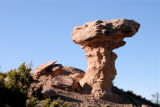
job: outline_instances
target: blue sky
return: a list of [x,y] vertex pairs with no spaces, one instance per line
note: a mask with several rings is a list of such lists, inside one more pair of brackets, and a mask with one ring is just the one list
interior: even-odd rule
[[133,19],[141,24],[139,31],[133,38],[127,38],[126,40],[127,44],[125,46],[118,49],[114,50],[117,54],[118,58],[116,61],[117,75],[114,84],[120,88],[127,90],[132,90],[136,93],[146,98],[151,99],[150,95],[156,91],[160,91],[160,13],[159,15],[160,7],[160,0],[0,0],[0,61],[1,71],[7,71],[13,68],[17,68],[22,62],[30,63],[32,60],[34,69],[37,66],[42,63],[51,61],[56,59],[60,63],[64,65],[76,67],[85,70],[87,65],[84,55],[85,55],[84,51],[77,45],[72,42],[71,38],[71,34],[73,27],[77,25],[81,25],[87,22],[100,19],[103,20],[107,20],[120,18]]

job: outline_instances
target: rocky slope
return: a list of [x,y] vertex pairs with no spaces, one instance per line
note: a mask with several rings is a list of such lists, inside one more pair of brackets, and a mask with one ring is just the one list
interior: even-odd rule
[[[60,98],[68,102],[69,106],[70,107],[139,107],[137,106],[141,107],[143,104],[143,107],[154,107],[155,105],[149,101],[136,95],[131,92],[126,92],[116,87],[112,87],[112,93],[107,95],[105,98],[106,99],[98,99],[100,100],[95,99],[93,95],[91,93],[92,88],[89,86],[81,87],[79,83],[79,80],[84,77],[84,71],[81,70],[73,67],[70,67],[64,66],[60,64],[56,64],[56,61],[51,61],[53,62],[45,63],[36,68],[32,74],[34,81],[32,84],[32,89],[38,88],[42,86],[42,92],[45,97],[55,99]],[[33,91],[29,92],[32,93],[32,92]]]

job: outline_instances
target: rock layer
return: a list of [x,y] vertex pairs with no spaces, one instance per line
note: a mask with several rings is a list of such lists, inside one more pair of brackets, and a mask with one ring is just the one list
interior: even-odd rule
[[99,20],[87,23],[81,26],[79,26],[75,27],[72,34],[72,38],[74,42],[81,45],[84,50],[85,48],[87,62],[88,62],[87,70],[84,77],[80,80],[80,84],[82,87],[86,84],[91,86],[92,88],[92,93],[96,99],[100,99],[110,94],[110,93],[112,86],[112,82],[114,79],[116,74],[115,63],[117,56],[113,51],[113,50],[122,46],[125,45],[125,41],[122,40],[126,37],[132,37],[138,30],[140,26],[140,24],[132,20],[122,19],[117,19],[113,20],[109,20],[105,21]]

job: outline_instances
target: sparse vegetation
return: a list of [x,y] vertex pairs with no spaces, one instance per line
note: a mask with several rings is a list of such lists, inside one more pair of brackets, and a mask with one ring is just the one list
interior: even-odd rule
[[[38,104],[40,98],[41,99],[43,100],[43,97],[41,91],[42,91],[42,87],[36,88],[38,89],[33,89],[32,95],[30,96],[28,96],[29,89],[31,89],[31,84],[33,81],[31,74],[30,76],[30,72],[31,70],[30,65],[26,65],[25,62],[18,67],[18,69],[14,69],[9,71],[5,73],[0,72],[0,107],[35,107],[36,104]],[[63,103],[59,100],[52,102],[48,99],[45,99],[46,102],[44,107],[66,107],[67,106],[63,106],[67,103]],[[48,106],[47,105],[48,103]],[[56,106],[57,105],[59,106]]]
[[155,93],[151,95],[153,99],[152,100],[154,103],[160,105],[160,93],[159,92],[155,92]]
[[44,99],[42,107],[67,107],[68,103],[67,105],[67,102],[65,102],[59,98],[57,100],[53,101],[49,98],[45,100]]
[[2,73],[1,71],[0,76],[0,105],[5,107],[7,106],[12,107],[21,105],[21,107],[24,107],[26,104],[28,90],[32,81],[32,77],[30,75],[30,69],[27,68],[25,64],[26,63],[24,63],[20,65],[18,69],[10,70],[10,71],[6,73]]
[[[132,91],[130,89],[129,91],[125,91],[122,89],[120,89],[115,86],[113,88],[113,92],[119,95],[123,98],[125,99],[126,97],[128,101],[129,99],[134,105],[138,106],[144,104],[151,105],[149,106],[155,107],[159,107],[159,105],[157,104],[152,103],[149,99],[148,101],[147,99],[142,97],[143,96],[137,95]],[[139,105],[136,103],[139,102]]]
[[[31,68],[27,65],[24,63],[17,68],[19,69],[13,69],[5,73],[1,72],[0,73],[0,107],[36,107],[37,105],[41,107],[66,107],[68,106],[67,102],[64,101],[59,98],[56,100],[55,100],[48,98],[44,99],[44,98],[41,92],[42,90],[42,86],[36,87],[32,87],[32,82],[35,82],[30,74]],[[132,91],[125,91],[122,89],[118,89],[117,87],[113,87],[113,92],[119,95],[123,98],[126,98],[135,105],[137,104],[136,100],[139,101],[141,101],[141,103],[151,105],[154,107],[159,107],[160,99],[160,95],[158,92],[152,95],[154,103],[138,95],[137,95]],[[29,93],[30,92],[32,93]]]
[[27,99],[26,106],[29,107],[35,107],[38,102],[38,98],[34,97],[30,97]]

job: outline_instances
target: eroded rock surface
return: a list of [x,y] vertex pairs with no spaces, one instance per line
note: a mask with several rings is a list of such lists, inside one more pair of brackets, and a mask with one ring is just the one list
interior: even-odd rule
[[32,74],[32,76],[35,81],[35,83],[32,83],[33,88],[34,87],[38,87],[42,86],[43,88],[42,92],[43,92],[45,96],[49,95],[49,97],[53,95],[55,95],[55,93],[51,94],[48,93],[54,92],[54,88],[57,88],[65,90],[75,91],[79,90],[80,87],[79,82],[84,76],[84,71],[77,68],[66,66],[61,65],[63,64],[56,64],[57,61],[52,61],[40,65],[36,68]]
[[73,75],[77,73],[79,73],[79,75],[84,75],[84,71],[77,68],[66,66],[61,65],[63,64],[56,64],[57,61],[53,61],[49,62],[41,64],[36,68],[35,68],[33,73],[32,74],[32,75],[34,79],[38,79],[39,77],[46,76],[50,76],[55,77],[63,75],[69,75],[67,76],[72,75]]
[[87,70],[84,77],[80,80],[80,84],[82,87],[86,84],[90,85],[92,88],[92,93],[96,99],[99,99],[104,97],[111,93],[112,85],[113,87],[112,82],[114,79],[117,73],[115,67],[115,61],[117,57],[117,56],[113,51],[113,50],[122,46],[125,45],[125,41],[122,40],[126,37],[132,37],[138,30],[140,26],[140,24],[132,20],[122,19],[117,19],[113,20],[107,20],[105,21],[99,20],[87,23],[81,26],[76,26],[73,31],[72,36],[73,41],[76,43],[81,45],[84,50],[85,48],[87,62],[88,62]]
[[72,77],[66,76],[58,76],[52,79],[52,86],[54,87],[70,90],[68,89],[73,89],[78,87],[74,85],[77,84],[74,82],[76,82]]
[[33,71],[36,72],[41,72],[45,70],[49,67],[51,66],[57,62],[55,59],[54,61],[48,62],[40,65]]

